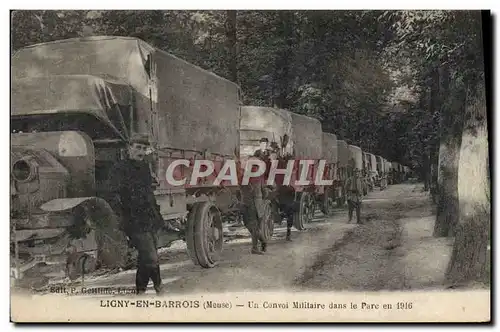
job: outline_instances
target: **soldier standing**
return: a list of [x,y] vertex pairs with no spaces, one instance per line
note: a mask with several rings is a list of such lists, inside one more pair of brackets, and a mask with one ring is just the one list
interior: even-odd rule
[[162,293],[162,286],[157,249],[157,232],[164,222],[162,217],[153,192],[153,179],[149,165],[144,159],[149,148],[148,138],[141,135],[136,135],[131,139],[128,149],[128,158],[120,161],[111,171],[110,190],[113,194],[114,207],[118,206],[122,216],[123,229],[133,247],[137,250],[138,254],[137,260],[136,289],[137,294],[144,294],[150,279],[152,280],[157,294]]
[[[262,233],[262,226],[264,215],[264,201],[266,194],[265,185],[263,176],[259,176],[261,177],[249,179],[248,185],[241,187],[243,203],[243,217],[244,223],[251,235],[252,241],[252,245],[251,254],[262,254],[267,251],[267,242]],[[268,141],[266,137],[260,140],[261,146],[250,159],[258,158],[266,162],[266,166],[269,160],[269,152],[267,148]]]
[[363,188],[362,185],[362,181],[359,175],[359,169],[356,168],[352,177],[348,178],[346,182],[347,196],[349,216],[349,223],[352,219],[353,210],[356,209],[356,214],[357,224],[361,223],[360,220],[360,212]]

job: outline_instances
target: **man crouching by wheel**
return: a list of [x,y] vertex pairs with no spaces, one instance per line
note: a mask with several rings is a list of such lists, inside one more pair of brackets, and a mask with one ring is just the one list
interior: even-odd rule
[[157,294],[162,294],[162,286],[157,249],[157,232],[163,223],[163,219],[155,199],[153,189],[153,179],[149,165],[144,159],[149,149],[148,138],[141,135],[134,135],[130,141],[128,148],[128,158],[119,161],[111,171],[110,180],[110,190],[114,193],[113,197],[114,205],[119,207],[122,217],[123,229],[133,247],[137,250],[136,294],[145,294],[150,278]]

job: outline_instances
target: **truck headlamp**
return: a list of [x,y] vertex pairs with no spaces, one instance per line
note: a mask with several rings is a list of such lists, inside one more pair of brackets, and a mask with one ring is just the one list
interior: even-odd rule
[[12,169],[12,175],[15,180],[19,182],[29,182],[33,180],[36,176],[37,172],[37,163],[30,157],[22,158],[14,162]]

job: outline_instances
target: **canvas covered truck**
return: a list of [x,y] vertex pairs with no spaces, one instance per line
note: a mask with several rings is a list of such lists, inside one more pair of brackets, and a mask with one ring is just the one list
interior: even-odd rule
[[361,175],[361,171],[363,167],[363,153],[360,147],[353,145],[349,145],[350,157],[350,165],[352,169],[352,170],[357,169],[360,171],[360,177]]
[[[71,279],[103,265],[113,267],[123,266],[128,246],[120,229],[120,213],[108,203],[108,180],[114,166],[124,155],[127,143],[133,133],[146,134],[155,152],[150,170],[157,178],[155,197],[166,224],[159,234],[159,247],[167,246],[176,239],[185,239],[190,257],[194,263],[206,268],[216,266],[223,245],[222,214],[230,210],[237,200],[234,187],[228,180],[215,187],[208,177],[189,185],[189,177],[198,158],[213,160],[216,174],[226,159],[233,159],[239,149],[240,91],[237,85],[158,49],[136,38],[118,37],[93,37],[66,40],[34,45],[20,50],[12,56],[11,127],[11,222],[11,273],[17,279],[30,275],[49,275],[59,264]],[[169,165],[177,159],[189,159],[190,164],[175,168],[174,179],[187,179],[186,185],[174,185],[166,180],[165,174]]]
[[385,170],[387,178],[387,183],[388,185],[392,185],[394,180],[393,178],[392,169],[392,162],[388,160],[386,160],[385,163]]
[[369,174],[369,170],[370,166],[369,165],[369,161],[370,159],[368,155],[365,151],[362,151],[362,168],[361,175],[363,179],[364,191],[364,195],[365,195],[369,194],[367,193],[372,190],[371,185],[370,177]]
[[370,182],[373,190],[375,186],[375,183],[378,177],[377,164],[376,156],[374,154],[370,153],[368,153],[369,161],[369,172]]
[[392,166],[391,173],[392,171],[393,184],[397,184],[401,183],[400,170],[400,164],[397,162],[392,162]]
[[377,176],[375,179],[375,186],[381,187],[381,180],[383,173],[383,159],[381,156],[377,155],[375,156],[376,160],[376,164]]
[[407,181],[409,179],[410,175],[410,168],[408,166],[402,165],[402,171],[403,177],[402,175],[403,181]]
[[384,190],[387,186],[387,172],[386,167],[387,162],[386,159],[380,156],[376,156],[377,160],[377,169],[379,173],[378,181],[379,183],[380,190]]
[[349,166],[350,154],[349,145],[343,140],[337,140],[338,160],[337,175],[338,173],[338,182],[336,182],[337,194],[337,204],[339,207],[344,205],[346,200],[345,183],[348,177],[348,176],[352,175],[352,170]]
[[325,186],[322,199],[321,210],[325,215],[332,215],[332,210],[338,197],[339,178],[338,175],[338,156],[337,135],[323,132],[322,143],[322,159],[326,161],[326,166],[323,179],[332,180],[332,186]]
[[[294,226],[300,230],[304,229],[306,224],[313,219],[317,203],[321,198],[324,192],[324,186],[319,185],[315,185],[316,170],[318,170],[319,162],[322,157],[322,127],[319,120],[300,114],[290,112],[292,120],[293,142],[293,156],[296,162],[296,175],[300,178],[302,174],[306,174],[305,180],[309,183],[304,185],[293,183],[293,188],[296,195],[296,211],[294,215]],[[309,166],[302,161],[309,160],[313,162]]]
[[[292,156],[293,152],[293,142],[292,121],[290,112],[280,109],[267,107],[251,106],[243,106],[241,109],[240,134],[240,159],[242,166],[260,147],[260,140],[266,137],[270,143],[276,143],[279,148],[279,155],[280,161],[285,159],[286,156]],[[267,237],[273,236],[274,223],[280,223],[283,219],[283,212],[280,208],[285,202],[281,201],[286,198],[277,194],[282,190],[283,176],[277,174],[275,178],[275,192],[265,199],[269,200],[264,204],[268,204],[272,214],[271,218],[266,219],[267,229],[263,234]],[[290,189],[292,187],[286,186]]]

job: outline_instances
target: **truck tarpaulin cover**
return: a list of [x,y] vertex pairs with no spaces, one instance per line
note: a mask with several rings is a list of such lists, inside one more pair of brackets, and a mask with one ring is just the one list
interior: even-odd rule
[[376,158],[377,171],[379,172],[383,172],[384,170],[384,161],[382,157],[377,155]]
[[135,108],[133,131],[150,135],[152,141],[157,143],[160,148],[171,148],[185,150],[204,151],[231,156],[238,147],[239,101],[239,87],[231,82],[155,48],[141,40],[129,37],[104,37],[77,38],[36,45],[21,50],[15,54],[12,63],[12,78],[61,75],[91,75],[122,82],[133,88]]
[[338,154],[338,161],[339,167],[347,167],[349,164],[350,155],[350,151],[347,143],[343,140],[337,140]]
[[322,128],[319,120],[306,116],[291,112],[294,143],[295,149],[294,149],[296,158],[312,159],[321,159],[322,155]]
[[293,141],[292,122],[290,112],[281,109],[255,106],[245,106],[241,108],[240,137],[240,155],[252,155],[259,146],[260,139],[266,137],[270,142],[275,141],[281,148],[281,139],[287,133],[289,140],[284,152],[291,153],[293,148]]
[[[129,118],[132,93],[129,86],[88,75],[57,75],[59,76],[33,77],[13,80],[11,84],[11,115],[16,116],[36,115],[56,113],[81,112],[86,112],[91,114],[101,121],[105,122],[110,126],[124,139],[128,138],[130,125]],[[41,122],[38,126],[44,125]]]
[[323,158],[329,163],[337,163],[338,161],[338,156],[337,137],[336,135],[329,133],[323,133],[322,142],[322,151],[323,155],[322,158]]
[[374,154],[368,153],[368,155],[370,159],[370,163],[371,169],[369,169],[373,172],[377,172],[377,165],[376,156]]
[[363,166],[363,153],[360,147],[352,145],[349,145],[349,149],[351,153],[351,157],[353,164],[354,167],[360,170],[362,170]]

